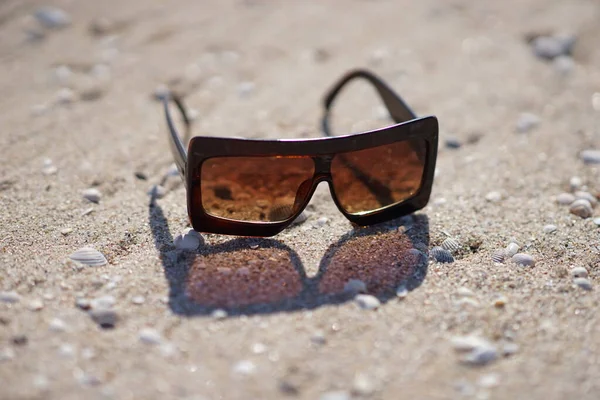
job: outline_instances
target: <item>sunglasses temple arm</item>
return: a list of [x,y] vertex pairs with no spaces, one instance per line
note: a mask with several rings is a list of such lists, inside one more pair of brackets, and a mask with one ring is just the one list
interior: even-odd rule
[[382,80],[372,73],[366,70],[358,69],[348,73],[341,78],[326,95],[324,101],[325,113],[322,120],[322,130],[326,136],[332,136],[329,124],[329,112],[332,105],[339,93],[347,83],[357,78],[363,78],[373,85],[382,99],[390,115],[395,122],[399,123],[417,118],[415,113],[409,108],[399,95],[398,95],[386,84]]
[[[185,180],[185,174],[187,163],[187,152],[183,144],[189,142],[190,128],[190,120],[187,114],[185,107],[182,102],[178,97],[173,95],[174,96],[165,96],[163,103],[168,127],[170,132],[169,139],[169,145],[177,167],[182,178]],[[186,130],[183,142],[180,135],[175,127],[169,108],[168,104],[171,99],[174,102],[182,115]]]

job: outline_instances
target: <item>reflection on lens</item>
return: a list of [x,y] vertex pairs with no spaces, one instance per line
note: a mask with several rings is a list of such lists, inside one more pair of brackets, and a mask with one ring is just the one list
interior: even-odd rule
[[201,166],[201,186],[202,204],[207,213],[216,216],[235,220],[246,221],[274,222],[286,220],[293,215],[304,201],[308,192],[304,189],[312,179],[314,172],[314,161],[309,157],[219,157],[206,160]]
[[334,157],[331,166],[332,181],[337,198],[341,205],[349,214],[365,214],[387,206],[399,203],[412,197],[420,188],[424,168],[426,149],[426,142],[422,140],[410,140],[358,151],[339,154]]

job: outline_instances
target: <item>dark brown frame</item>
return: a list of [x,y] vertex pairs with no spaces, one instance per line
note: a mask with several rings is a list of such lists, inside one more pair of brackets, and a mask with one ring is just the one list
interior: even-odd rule
[[[197,136],[190,139],[187,152],[181,138],[174,125],[168,106],[170,99],[174,102],[181,113],[186,127],[185,141],[189,136],[191,123],[181,98],[173,94],[163,100],[166,117],[170,133],[170,146],[178,169],[186,185],[188,213],[193,229],[200,232],[247,236],[274,236],[292,223],[304,209],[310,200],[318,183],[324,181],[328,182],[333,200],[344,216],[352,222],[363,226],[378,223],[409,214],[422,208],[427,204],[431,191],[437,155],[438,141],[438,122],[435,116],[418,118],[399,96],[379,78],[367,70],[354,70],[345,75],[328,93],[324,100],[325,111],[322,121],[322,126],[325,138],[264,140]],[[208,158],[222,156],[286,156],[310,156],[315,161],[315,171],[309,193],[306,199],[296,212],[284,221],[272,222],[243,222],[210,215],[203,209],[199,177],[201,165]],[[361,215],[347,213],[341,206],[336,196],[330,171],[330,163],[335,154],[366,149],[389,144],[414,138],[425,139],[427,146],[423,174],[419,190],[410,198],[400,203],[392,205]],[[366,132],[342,136],[331,136],[329,120],[329,112],[338,94],[347,83],[356,78],[364,78],[374,86],[381,97],[395,125]]]

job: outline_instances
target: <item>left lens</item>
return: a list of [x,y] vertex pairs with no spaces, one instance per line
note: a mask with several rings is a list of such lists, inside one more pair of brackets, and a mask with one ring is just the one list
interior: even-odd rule
[[351,152],[337,154],[332,160],[331,169],[332,180],[335,194],[342,208],[350,214],[367,214],[382,208],[403,202],[417,193],[421,185],[426,157],[427,144],[425,140],[419,139],[397,142],[387,145]]
[[241,221],[254,222],[274,222],[283,221],[295,214],[306,199],[314,173],[314,163],[311,157],[216,157],[205,160],[201,167],[201,187],[202,205],[206,212],[214,216]]

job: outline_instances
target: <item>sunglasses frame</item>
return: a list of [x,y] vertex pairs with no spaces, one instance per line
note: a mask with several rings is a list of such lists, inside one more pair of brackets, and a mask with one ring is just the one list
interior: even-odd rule
[[[173,101],[181,113],[186,127],[186,139],[189,134],[191,123],[181,98],[173,94],[163,100],[167,122],[170,132],[170,145],[179,171],[186,185],[188,214],[193,228],[199,232],[246,236],[273,236],[285,229],[296,219],[309,203],[318,184],[324,181],[328,183],[332,197],[337,207],[347,219],[358,225],[365,226],[390,220],[422,209],[428,203],[433,183],[438,144],[438,122],[435,116],[417,118],[400,97],[376,76],[366,70],[354,70],[344,76],[330,91],[324,100],[325,112],[322,121],[322,129],[327,136],[320,138],[296,139],[247,139],[197,136],[190,139],[187,152],[175,127],[168,107],[169,101]],[[203,162],[213,157],[234,157],[238,156],[308,156],[314,160],[314,175],[306,197],[295,213],[284,220],[273,222],[245,221],[233,220],[209,214],[202,205],[200,173]],[[356,214],[348,213],[341,205],[336,195],[330,169],[332,159],[336,154],[357,151],[391,144],[411,139],[425,140],[427,146],[421,183],[417,192],[407,200],[366,213]],[[340,90],[352,79],[364,78],[374,85],[396,124],[388,127],[342,136],[331,136],[329,124],[329,111]]]

